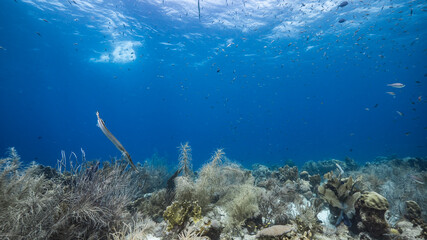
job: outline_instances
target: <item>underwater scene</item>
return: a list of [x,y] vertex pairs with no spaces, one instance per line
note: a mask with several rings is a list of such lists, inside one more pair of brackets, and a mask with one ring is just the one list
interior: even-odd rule
[[129,240],[326,240],[400,240],[427,239],[427,2],[419,0],[22,0],[0,0],[0,240],[72,240],[76,239]]

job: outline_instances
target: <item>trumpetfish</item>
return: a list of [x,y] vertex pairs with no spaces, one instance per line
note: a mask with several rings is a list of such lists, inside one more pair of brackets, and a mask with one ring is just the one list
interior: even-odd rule
[[105,125],[104,121],[100,118],[98,110],[96,113],[97,117],[97,125],[102,131],[107,138],[111,141],[127,160],[134,170],[138,171],[131,158],[129,154],[123,146],[116,138],[107,128]]

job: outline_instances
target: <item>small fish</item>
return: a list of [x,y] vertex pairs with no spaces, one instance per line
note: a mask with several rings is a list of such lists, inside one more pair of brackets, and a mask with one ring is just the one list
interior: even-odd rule
[[36,33],[37,35],[41,37],[41,33],[37,32]]
[[388,94],[392,96],[393,96],[397,95],[393,92],[385,92]]
[[42,19],[43,21],[48,23],[48,20],[44,19]]
[[5,47],[0,46],[0,50],[8,50],[4,48]]
[[422,96],[420,96],[416,99],[420,102],[422,101]]
[[347,20],[343,18],[341,18],[341,20],[340,18],[338,22],[341,23],[343,23]]
[[405,85],[401,83],[393,83],[391,84],[387,84],[387,86],[395,88],[402,88],[406,86],[407,85]]
[[397,114],[401,116],[405,116],[404,115],[402,112],[398,111],[396,111]]
[[340,8],[342,8],[348,5],[348,2],[346,1],[344,1],[338,5],[338,8],[342,7]]

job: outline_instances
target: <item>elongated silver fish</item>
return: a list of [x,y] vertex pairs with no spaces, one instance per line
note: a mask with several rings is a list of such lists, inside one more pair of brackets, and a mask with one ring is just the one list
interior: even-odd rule
[[133,169],[137,171],[137,169],[132,160],[128,152],[127,152],[123,146],[115,137],[106,127],[104,121],[100,118],[98,110],[96,113],[97,117],[97,126],[101,129],[104,134],[116,147],[122,154],[126,159],[132,167]]
[[387,86],[395,88],[401,88],[405,87],[405,85],[401,83],[390,83],[392,84],[387,84]]

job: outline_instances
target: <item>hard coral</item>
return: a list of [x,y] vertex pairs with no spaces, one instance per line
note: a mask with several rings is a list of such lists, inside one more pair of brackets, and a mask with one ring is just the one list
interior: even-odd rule
[[355,204],[356,213],[353,220],[356,224],[353,225],[352,231],[359,232],[368,232],[371,236],[376,238],[380,237],[389,232],[389,227],[384,215],[387,210],[389,206],[387,199],[375,192],[364,192]]
[[291,167],[287,165],[278,169],[280,171],[272,173],[274,174],[272,175],[281,181],[281,182],[285,182],[288,180],[292,181],[296,181],[298,178],[298,169],[296,166],[292,167]]
[[421,209],[419,205],[414,201],[406,201],[406,209],[405,218],[409,220],[411,222],[416,225],[421,225],[423,222],[421,215]]
[[294,226],[290,224],[286,224],[288,225],[275,225],[264,229],[258,232],[256,236],[259,239],[281,239],[284,235],[293,231],[295,232],[296,230]]

